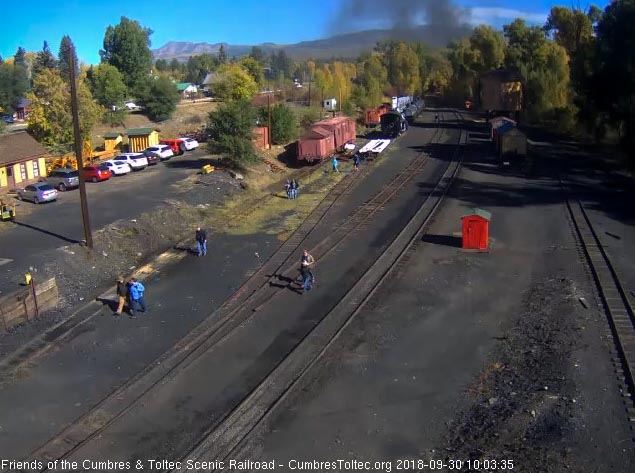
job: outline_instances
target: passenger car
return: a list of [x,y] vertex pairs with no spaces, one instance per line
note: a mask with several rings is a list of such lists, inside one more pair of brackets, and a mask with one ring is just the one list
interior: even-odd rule
[[113,175],[124,175],[130,173],[132,169],[128,163],[124,161],[112,160],[107,160],[101,164],[106,165]]
[[148,161],[143,153],[123,153],[112,159],[115,161],[122,161],[127,162],[133,171],[141,170],[148,166]]
[[158,153],[151,151],[146,150],[142,153],[146,158],[148,162],[148,165],[156,165],[160,159],[160,157]]
[[199,144],[197,140],[193,138],[183,138],[186,150],[190,151],[199,147]]
[[127,110],[135,110],[139,108],[135,103],[131,101],[127,101],[124,105]]
[[187,148],[183,139],[179,138],[180,139],[175,139],[161,140],[158,144],[167,146],[171,149],[174,155],[183,155]]
[[89,180],[93,182],[108,180],[112,175],[112,174],[108,166],[101,164],[99,165],[93,165],[85,166],[82,171],[85,180]]
[[17,196],[17,200],[30,200],[36,204],[56,200],[58,195],[58,191],[48,183],[44,182],[39,182],[34,184],[28,185],[25,188],[18,191]]
[[2,115],[0,118],[2,121],[8,124],[12,124],[14,123],[14,119],[13,115]]
[[154,152],[158,154],[162,160],[166,160],[169,159],[175,155],[168,145],[156,145],[147,148],[146,151],[149,151]]
[[65,168],[61,168],[52,170],[48,177],[46,178],[46,182],[60,191],[64,191],[71,188],[75,188],[79,186],[79,175],[78,171],[74,169]]

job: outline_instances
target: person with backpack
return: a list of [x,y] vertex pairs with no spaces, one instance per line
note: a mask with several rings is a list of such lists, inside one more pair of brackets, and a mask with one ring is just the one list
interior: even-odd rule
[[196,230],[195,236],[197,248],[197,253],[198,257],[206,255],[207,249],[207,238],[206,231],[199,226]]
[[130,308],[131,318],[134,318],[136,316],[136,312],[137,304],[141,309],[142,314],[147,312],[144,296],[145,288],[142,283],[137,280],[137,278],[131,278],[131,282],[129,287],[130,299]]

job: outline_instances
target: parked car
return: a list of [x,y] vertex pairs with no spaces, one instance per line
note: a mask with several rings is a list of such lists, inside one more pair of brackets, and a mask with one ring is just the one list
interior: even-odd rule
[[172,151],[174,155],[183,155],[187,148],[183,138],[177,138],[179,139],[160,140],[159,144],[168,146]]
[[127,110],[135,110],[139,108],[135,103],[131,101],[127,101],[124,105]]
[[112,159],[118,161],[123,161],[128,163],[133,171],[145,169],[148,165],[148,161],[143,153],[123,153]]
[[45,182],[39,182],[34,184],[28,185],[23,189],[19,190],[17,194],[17,199],[21,201],[24,200],[29,200],[36,204],[57,200],[58,191],[51,185]]
[[166,145],[156,145],[147,148],[146,151],[149,151],[154,152],[158,154],[162,160],[167,160],[174,156],[174,154],[170,147]]
[[190,151],[199,147],[199,144],[197,140],[193,138],[183,138],[186,150]]
[[129,162],[114,160],[108,160],[101,163],[107,167],[111,171],[112,175],[124,175],[130,173],[132,169],[128,163]]
[[14,116],[12,115],[2,115],[0,118],[2,121],[8,124],[13,124],[14,122]]
[[95,183],[96,182],[107,180],[113,175],[107,165],[99,164],[101,165],[91,165],[83,167],[83,175],[85,180],[89,180]]
[[161,158],[160,157],[158,153],[151,151],[146,150],[142,153],[146,158],[148,162],[148,165],[156,165]]
[[68,168],[53,169],[46,179],[46,182],[60,191],[64,191],[68,189],[79,187],[79,174],[77,170]]

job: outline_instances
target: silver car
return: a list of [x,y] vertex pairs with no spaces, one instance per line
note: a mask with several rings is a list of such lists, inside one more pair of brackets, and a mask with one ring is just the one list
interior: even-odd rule
[[77,170],[74,169],[62,168],[52,170],[48,177],[46,179],[47,183],[61,191],[64,191],[68,189],[78,187],[79,185],[79,174]]
[[44,182],[39,182],[25,187],[25,188],[18,191],[17,196],[17,200],[29,200],[37,204],[50,201],[55,201],[58,195],[58,191],[48,183]]

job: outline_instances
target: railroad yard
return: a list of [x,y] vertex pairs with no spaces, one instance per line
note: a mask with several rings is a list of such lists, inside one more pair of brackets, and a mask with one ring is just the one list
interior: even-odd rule
[[[272,176],[256,201],[243,206],[258,209],[260,221],[247,212],[232,226],[214,224],[221,214],[209,214],[208,256],[197,258],[187,249],[192,245],[149,233],[157,252],[167,250],[166,260],[135,260],[136,246],[116,262],[105,256],[97,263],[68,257],[82,250],[59,221],[47,230],[28,221],[14,231],[0,233],[5,248],[25,248],[10,266],[41,265],[56,251],[62,281],[66,305],[47,321],[32,323],[0,337],[0,458],[33,462],[29,467],[7,466],[6,470],[54,471],[49,462],[68,461],[68,471],[256,471],[267,469],[414,471],[635,472],[633,378],[634,368],[635,238],[631,179],[608,168],[597,172],[597,156],[573,143],[542,140],[524,167],[500,167],[482,113],[429,107],[412,120],[408,129],[355,171],[351,160],[343,159],[340,176],[330,172],[329,162],[293,171],[303,185],[297,205],[276,191],[283,185]],[[121,212],[95,207],[106,235],[118,219],[146,222],[141,215],[167,199],[221,208],[245,190],[225,172],[196,178],[194,198],[169,183],[162,169],[153,169],[153,190],[133,209],[125,201],[151,178],[138,173],[133,184],[115,182],[111,191]],[[134,319],[111,317],[115,275],[152,265],[145,278],[148,312]],[[462,249],[462,218],[478,208],[491,216],[486,252]],[[303,248],[315,256],[315,287],[306,293],[296,281]],[[181,185],[208,156],[201,149],[177,170]],[[180,214],[174,220],[192,228],[197,218]],[[90,273],[85,283],[73,283],[72,272]],[[66,203],[59,211],[63,217],[78,209]],[[3,289],[15,277],[4,272]],[[360,148],[370,140],[357,136]]]

